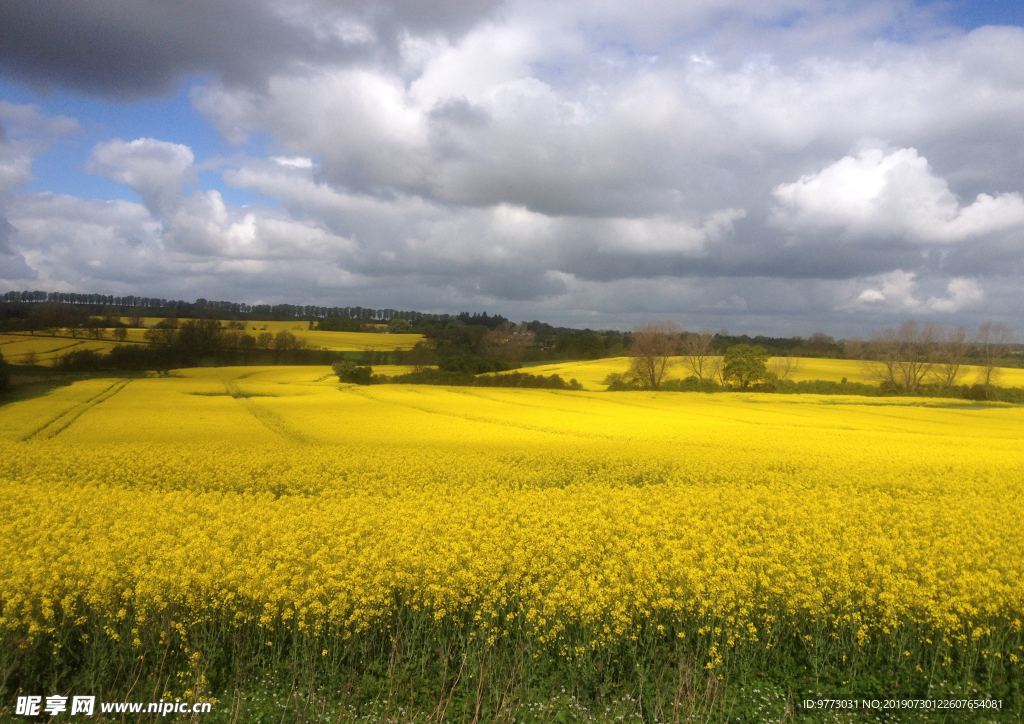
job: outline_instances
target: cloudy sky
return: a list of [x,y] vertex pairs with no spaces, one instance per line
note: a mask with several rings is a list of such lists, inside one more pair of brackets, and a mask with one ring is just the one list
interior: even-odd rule
[[622,328],[657,319],[740,333],[855,335],[910,318],[973,325],[992,318],[1024,334],[1024,14],[1020,2],[749,0],[177,0],[5,0],[0,6],[0,291],[30,289],[449,311],[479,310],[564,324]]

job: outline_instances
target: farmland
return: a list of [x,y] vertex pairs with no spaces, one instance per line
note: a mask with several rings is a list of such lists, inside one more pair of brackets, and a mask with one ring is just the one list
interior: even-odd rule
[[[410,349],[423,337],[418,334],[382,334],[363,332],[341,332],[309,330],[307,324],[271,321],[246,324],[245,333],[256,336],[264,332],[272,334],[287,331],[303,341],[311,348],[345,352],[363,351],[368,349],[383,352]],[[106,354],[115,346],[123,343],[111,339],[108,330],[104,339],[90,339],[81,331],[76,338],[64,331],[57,335],[18,333],[0,334],[0,351],[9,362],[24,363],[26,355],[31,352],[35,353],[38,365],[53,366],[63,354],[75,351],[94,350]],[[144,337],[146,328],[128,328],[125,343],[140,345],[148,344]],[[158,324],[159,319],[144,319],[144,323]]]
[[[930,686],[956,687],[965,696],[1020,697],[1024,616],[1024,489],[1024,409],[1007,405],[897,398],[629,393],[342,385],[323,366],[179,370],[166,377],[90,379],[0,408],[2,536],[9,544],[0,555],[4,685],[89,682],[122,693],[133,675],[157,684],[161,660],[176,662],[167,694],[232,700],[256,717],[255,676],[285,668],[306,690],[304,702],[319,701],[324,686],[362,686],[349,706],[381,706],[391,691],[425,685],[426,714],[446,698],[495,716],[532,695],[562,685],[578,704],[613,699],[634,715],[654,716],[636,697],[669,697],[652,682],[659,676],[689,681],[690,700],[742,709],[741,687],[693,698],[719,677],[760,683],[785,701],[813,686],[851,695],[927,692]],[[471,686],[420,658],[440,646],[439,666],[476,666]]]
[[[795,358],[795,370],[786,378],[795,381],[805,381],[822,380],[836,382],[843,380],[868,384],[878,384],[878,378],[872,374],[873,363],[856,360],[816,358]],[[608,386],[603,382],[610,373],[627,373],[630,363],[630,357],[618,357],[586,361],[576,361],[532,366],[527,371],[533,374],[544,375],[557,374],[567,379],[575,378],[588,390],[603,390]],[[997,385],[1009,387],[1024,387],[1024,369],[1012,368],[1002,368],[999,373]],[[674,358],[666,373],[665,380],[682,379],[692,374],[682,362],[682,358]],[[977,366],[963,365],[960,382],[970,384],[977,380],[981,370]]]

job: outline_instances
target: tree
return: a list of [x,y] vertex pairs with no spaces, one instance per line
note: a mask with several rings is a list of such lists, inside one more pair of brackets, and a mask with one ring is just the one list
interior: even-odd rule
[[0,352],[0,392],[4,392],[9,386],[9,381],[8,366],[3,357],[2,352]]
[[791,353],[783,357],[775,357],[770,360],[770,372],[775,375],[778,381],[782,382],[791,376],[796,374],[802,369],[803,365],[802,360]]
[[86,314],[73,306],[54,302],[45,302],[32,307],[28,316],[31,330],[40,329],[52,337],[57,335],[62,328],[74,329]]
[[962,326],[941,331],[936,347],[935,363],[933,367],[933,374],[937,382],[944,389],[948,389],[956,385],[957,380],[962,371],[962,366],[965,362],[969,348],[966,328]]
[[672,323],[644,324],[633,331],[633,342],[630,348],[631,363],[630,374],[644,389],[659,389],[666,372],[673,362],[672,357],[677,349],[681,327]]
[[268,350],[274,342],[274,336],[269,332],[261,332],[256,338],[255,343],[256,347],[262,350]]
[[714,345],[714,335],[711,331],[703,331],[686,334],[681,341],[680,350],[682,357],[682,362],[687,369],[692,372],[702,386],[709,383],[714,382],[720,368],[718,355]]
[[434,354],[425,341],[418,341],[415,345],[405,356],[406,363],[412,365],[415,372],[422,372],[430,365],[434,363]]
[[768,374],[767,365],[770,355],[764,347],[757,345],[738,344],[727,349],[724,354],[724,361],[723,378],[730,381],[735,380],[741,389],[748,389],[751,385],[766,381]]
[[274,338],[273,345],[276,350],[285,351],[295,349],[296,343],[296,336],[287,330],[280,330]]
[[975,351],[979,358],[981,368],[979,372],[978,383],[985,386],[989,386],[997,382],[1000,374],[999,364],[1008,355],[1013,341],[1013,334],[1006,325],[999,323],[986,322],[979,330],[975,342]]
[[508,321],[504,321],[494,329],[487,332],[484,336],[484,352],[489,356],[505,359],[515,363],[521,361],[527,348],[534,344],[535,336],[524,323],[514,325]]
[[939,337],[939,326],[933,323],[920,324],[913,319],[901,325],[898,329],[887,328],[873,334],[870,343],[871,358],[878,364],[869,368],[869,372],[884,384],[894,389],[903,389],[909,392],[916,392],[932,368],[936,343]]
[[127,327],[119,326],[114,329],[114,337],[120,342],[124,342],[127,337]]
[[220,322],[215,319],[194,319],[188,320],[181,324],[176,341],[176,345],[186,359],[196,359],[215,352],[221,347],[223,332]]
[[358,366],[350,361],[339,361],[332,365],[333,372],[338,376],[340,382],[351,383],[362,385],[367,385],[371,384],[372,376],[372,367]]
[[820,332],[816,332],[811,335],[805,344],[808,351],[814,354],[822,355],[830,351],[835,346],[835,341],[833,337]]
[[144,331],[144,339],[149,343],[162,346],[168,346],[173,345],[176,341],[178,333],[177,328],[158,326]]
[[862,359],[865,351],[865,347],[864,343],[861,339],[856,338],[847,340],[843,343],[843,354],[848,359]]
[[388,321],[388,332],[392,334],[404,334],[413,333],[413,327],[409,321],[396,317]]
[[34,349],[31,349],[23,355],[22,359],[22,363],[28,366],[34,366],[38,364],[38,355]]

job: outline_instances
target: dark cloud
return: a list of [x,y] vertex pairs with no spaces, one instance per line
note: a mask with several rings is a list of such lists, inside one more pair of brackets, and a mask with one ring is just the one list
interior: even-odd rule
[[[5,247],[42,280],[89,289],[151,293],[442,309],[477,309],[598,326],[671,316],[688,325],[806,333],[799,325],[855,329],[909,314],[960,320],[987,313],[1009,321],[1022,310],[1013,286],[1024,276],[1024,143],[1019,120],[1024,112],[1024,30],[987,27],[968,33],[946,28],[904,0],[838,3],[821,0],[709,0],[690,3],[615,0],[414,2],[120,1],[39,1],[0,5],[0,64],[11,77],[100,95],[129,97],[161,92],[186,73],[208,73],[192,90],[192,103],[232,143],[263,133],[281,156],[198,160],[184,138],[100,139],[85,168],[130,186],[144,203],[104,202],[24,192],[39,139],[73,131],[73,120],[44,118],[34,107],[0,103],[0,114],[15,141],[0,141],[0,191],[13,229]],[[200,170],[219,169],[227,184],[279,202],[274,208],[234,206],[201,185]]]
[[209,73],[229,83],[261,87],[270,74],[295,63],[364,61],[392,53],[404,30],[457,33],[493,9],[493,0],[464,0],[453,2],[275,2],[264,0],[9,0],[0,4],[0,68],[5,76],[31,84],[111,97],[130,98],[167,92],[184,74]]

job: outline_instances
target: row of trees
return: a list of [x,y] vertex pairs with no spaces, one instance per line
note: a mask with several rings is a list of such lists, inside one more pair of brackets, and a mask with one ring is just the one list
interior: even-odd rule
[[921,323],[911,320],[896,328],[889,328],[876,332],[870,339],[868,359],[875,363],[869,368],[872,374],[881,384],[896,389],[915,391],[925,384],[936,384],[946,389],[956,386],[961,380],[968,364],[975,364],[979,369],[977,383],[987,387],[998,382],[1000,366],[1010,354],[1014,340],[1011,330],[1004,324],[986,323],[972,334],[966,327],[945,328],[933,323]]
[[45,304],[75,307],[94,316],[143,314],[152,317],[224,318],[231,317],[265,321],[278,320],[290,321],[295,319],[316,320],[333,318],[371,322],[386,322],[392,319],[446,324],[459,319],[467,324],[487,323],[488,317],[486,313],[470,315],[467,311],[457,315],[445,313],[439,314],[407,310],[309,305],[275,304],[254,304],[208,300],[201,297],[193,302],[171,299],[130,295],[123,296],[83,293],[33,291],[10,291],[0,295],[0,305],[25,307],[21,319],[28,315],[28,309]]
[[[670,367],[681,363],[700,386],[716,383],[722,385],[733,384],[741,389],[748,389],[768,379],[771,373],[768,369],[770,354],[762,345],[735,344],[722,353],[716,347],[716,334],[707,331],[686,333],[676,324],[662,323],[641,326],[634,330],[630,354],[631,363],[628,376],[621,381],[647,389],[660,389]],[[791,365],[784,372],[782,377],[794,371]],[[781,376],[777,373],[773,373],[776,380]]]
[[[1006,325],[988,322],[972,333],[966,327],[946,328],[934,323],[922,323],[911,320],[896,328],[887,328],[874,333],[867,345],[857,341],[848,344],[865,363],[866,370],[885,388],[915,392],[928,383],[948,390],[962,383],[967,365],[976,365],[980,371],[977,383],[987,388],[997,382],[1001,366],[1011,354],[1014,342],[1013,334]],[[734,385],[744,390],[767,381],[780,382],[789,379],[801,369],[800,359],[792,354],[773,358],[762,345],[736,344],[721,350],[720,335],[705,331],[686,333],[678,325],[662,323],[639,326],[632,334],[631,361],[627,382],[646,389],[660,389],[669,368],[680,363],[700,387],[711,384]]]

